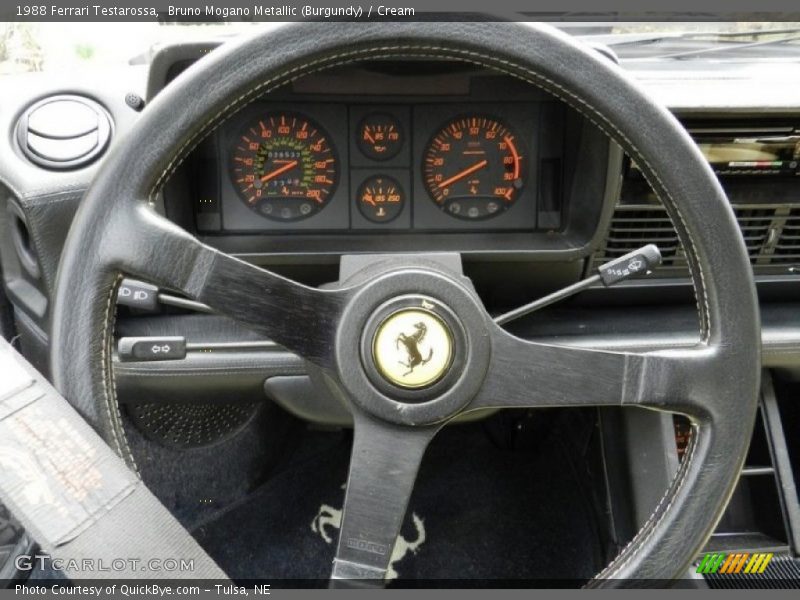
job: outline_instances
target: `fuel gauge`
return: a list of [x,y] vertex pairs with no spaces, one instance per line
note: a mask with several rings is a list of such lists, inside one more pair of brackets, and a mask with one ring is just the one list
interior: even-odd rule
[[401,213],[405,204],[405,193],[399,182],[392,177],[385,175],[378,175],[367,178],[359,187],[357,201],[359,210],[366,219],[375,223],[387,223],[398,217]]

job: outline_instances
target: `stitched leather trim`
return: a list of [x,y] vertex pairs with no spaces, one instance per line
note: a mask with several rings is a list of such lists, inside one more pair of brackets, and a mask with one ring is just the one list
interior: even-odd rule
[[116,317],[115,300],[118,287],[123,278],[122,274],[117,274],[108,291],[104,315],[102,322],[101,356],[102,366],[102,380],[105,412],[108,419],[110,429],[117,454],[121,456],[137,475],[139,474],[138,466],[132,453],[122,423],[122,418],[117,397],[116,383],[114,379],[114,371],[111,358],[112,351],[114,324]]
[[[707,343],[711,329],[710,316],[704,274],[697,264],[698,256],[694,239],[678,206],[655,170],[629,138],[614,124],[592,106],[568,89],[547,77],[510,61],[471,51],[424,45],[399,45],[354,50],[329,56],[304,63],[256,85],[229,103],[208,120],[206,124],[186,140],[155,182],[147,196],[151,204],[168,177],[172,175],[198,143],[218,127],[240,107],[259,96],[310,74],[348,64],[366,58],[457,58],[466,62],[494,70],[534,85],[538,84],[569,104],[602,130],[618,141],[622,140],[624,149],[641,165],[645,165],[644,174],[651,186],[667,207],[672,209],[681,223],[678,233],[689,239],[687,247],[696,268],[689,271],[695,291],[702,341]],[[520,75],[517,70],[524,72],[534,79],[528,79]],[[669,202],[664,202],[665,195]]]
[[[614,124],[581,97],[548,77],[511,61],[472,51],[435,46],[410,44],[406,45],[372,47],[334,54],[298,65],[254,86],[228,104],[214,115],[180,147],[156,181],[148,194],[148,201],[152,203],[163,185],[201,140],[213,131],[241,106],[261,95],[309,74],[347,64],[366,58],[427,58],[442,59],[453,58],[494,70],[545,89],[569,104],[619,143],[643,169],[646,178],[658,196],[680,222],[679,233],[690,256],[690,273],[697,303],[702,343],[708,343],[712,326],[704,273],[700,267],[696,244],[679,207],[654,168],[644,157],[633,142]],[[595,578],[611,578],[632,560],[636,551],[644,545],[657,529],[658,524],[671,507],[674,500],[680,492],[693,461],[697,441],[688,445],[681,467],[672,483],[643,527],[620,554]],[[693,441],[697,435],[696,426],[693,425]],[[124,440],[126,434],[121,429],[119,433]],[[112,366],[104,361],[104,370]],[[130,456],[130,451],[125,440],[126,450]],[[106,320],[106,328],[112,325]],[[108,391],[104,390],[109,403]]]
[[698,430],[696,424],[692,424],[691,436],[682,461],[678,470],[671,484],[667,489],[646,522],[620,553],[607,565],[605,569],[595,576],[594,580],[605,579],[612,579],[626,567],[634,557],[638,549],[642,547],[652,534],[660,520],[669,510],[686,480],[688,474],[691,470],[692,463],[696,455],[695,449],[697,444]]

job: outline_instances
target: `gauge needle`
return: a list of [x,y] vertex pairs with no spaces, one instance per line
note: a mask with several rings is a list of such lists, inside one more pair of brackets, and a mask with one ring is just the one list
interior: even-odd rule
[[294,160],[278,168],[271,172],[264,175],[260,178],[262,182],[266,182],[283,173],[290,170],[298,165],[298,161]]
[[438,188],[440,189],[444,188],[461,179],[481,169],[487,165],[488,161],[485,159],[469,167],[447,179],[438,184]]

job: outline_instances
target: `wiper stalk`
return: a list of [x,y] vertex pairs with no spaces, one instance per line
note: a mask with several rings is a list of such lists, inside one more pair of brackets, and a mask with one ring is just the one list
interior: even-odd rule
[[646,275],[661,263],[662,257],[658,247],[652,243],[602,265],[597,269],[597,273],[583,280],[494,318],[495,323],[502,325],[557,302],[586,289],[599,282],[608,287],[625,280]]

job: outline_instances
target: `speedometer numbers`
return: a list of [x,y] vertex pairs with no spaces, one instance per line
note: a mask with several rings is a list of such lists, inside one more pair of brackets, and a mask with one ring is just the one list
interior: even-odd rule
[[338,160],[328,134],[319,124],[299,114],[278,112],[264,115],[256,121],[244,128],[236,144],[232,159],[231,170],[232,180],[241,199],[252,209],[262,216],[279,221],[294,221],[304,219],[321,211],[330,200],[337,186],[339,175]]
[[498,120],[484,116],[469,116],[456,119],[447,123],[434,135],[425,150],[423,158],[423,179],[429,196],[443,211],[455,217],[470,220],[488,219],[502,213],[512,206],[522,192],[525,182],[524,153],[521,143],[510,128]]
[[[259,215],[280,222],[296,222],[317,215],[331,202],[339,184],[341,167],[331,135],[314,119],[293,111],[273,110],[252,117],[234,139],[230,165],[231,181],[242,202]],[[525,186],[527,157],[524,144],[510,127],[499,119],[484,115],[469,115],[450,120],[440,127],[422,151],[422,181],[430,198],[437,207],[451,217],[472,221],[489,219],[505,212],[519,199]],[[353,185],[360,181],[353,198],[364,223],[378,225],[392,223],[391,227],[411,226],[410,217],[397,218],[402,214],[410,215],[411,193],[407,159],[400,159],[400,151],[407,146],[402,117],[380,110],[361,115],[355,126],[356,137],[346,158],[356,156],[383,163],[379,174],[373,161],[371,169],[364,169],[363,178],[353,180],[354,172],[348,173]]]

